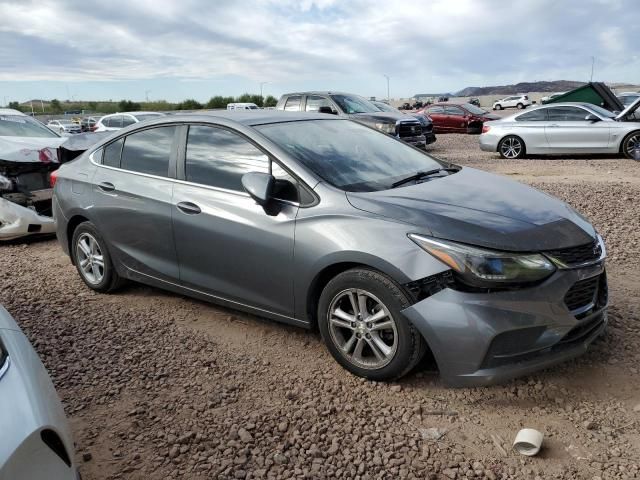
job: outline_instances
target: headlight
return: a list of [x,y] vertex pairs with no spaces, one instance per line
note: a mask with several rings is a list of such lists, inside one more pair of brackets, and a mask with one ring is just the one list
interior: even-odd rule
[[396,125],[391,123],[375,123],[375,128],[384,132],[391,135],[395,135],[396,131]]
[[409,238],[426,251],[453,269],[466,284],[478,287],[492,287],[532,283],[542,280],[555,271],[554,264],[541,254],[523,254],[495,251],[427,237],[415,234],[409,234]]

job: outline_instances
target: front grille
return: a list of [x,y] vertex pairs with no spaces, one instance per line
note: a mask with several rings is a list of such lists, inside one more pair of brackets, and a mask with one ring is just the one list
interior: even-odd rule
[[594,242],[576,247],[574,247],[563,249],[551,250],[543,252],[547,256],[568,267],[571,267],[591,262],[597,261],[602,256],[602,247],[598,241],[594,241]]
[[578,316],[585,316],[591,312],[594,308],[599,308],[606,305],[608,298],[608,290],[606,278],[606,273],[602,273],[601,275],[576,282],[565,295],[564,300],[565,304],[570,311]]
[[409,121],[407,122],[403,122],[398,125],[398,135],[401,137],[411,137],[418,136],[422,134],[422,128],[421,124],[417,121]]
[[433,125],[432,123],[428,123],[428,124],[422,126],[422,130],[423,134],[427,134],[432,132],[433,130]]

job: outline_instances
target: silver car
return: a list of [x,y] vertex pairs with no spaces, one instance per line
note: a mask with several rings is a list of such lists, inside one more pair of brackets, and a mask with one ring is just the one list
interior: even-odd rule
[[53,202],[59,241],[88,287],[101,293],[115,290],[126,278],[306,328],[318,328],[332,356],[351,373],[375,380],[398,378],[410,371],[430,350],[444,379],[454,385],[488,384],[524,374],[581,354],[606,327],[607,291],[604,244],[591,225],[566,204],[534,189],[499,176],[443,162],[370,127],[331,115],[272,111],[169,116],[124,129],[58,170]]
[[640,157],[640,122],[635,121],[634,112],[640,103],[638,99],[621,113],[616,114],[595,105],[587,103],[557,103],[546,105],[507,117],[503,119],[485,123],[479,140],[482,151],[498,152],[503,158],[512,159],[523,158],[527,155],[622,154],[628,158]]
[[74,459],[74,448],[70,430],[60,401],[49,377],[39,358],[27,339],[8,312],[0,306],[0,468],[0,479],[13,480],[23,479],[36,480],[75,480],[79,479]]

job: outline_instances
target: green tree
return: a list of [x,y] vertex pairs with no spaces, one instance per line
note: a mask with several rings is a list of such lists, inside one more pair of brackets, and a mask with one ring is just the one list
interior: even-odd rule
[[202,109],[203,105],[195,100],[196,99],[188,99],[176,105],[176,110],[195,110]]
[[266,107],[275,107],[277,104],[277,99],[271,95],[269,95],[265,98],[263,106]]
[[130,101],[131,100],[121,100],[118,105],[119,109],[119,111],[124,112],[133,111],[137,111],[141,109],[141,107],[139,103]]
[[59,113],[62,111],[62,107],[60,101],[57,99],[53,99],[50,103],[51,108],[54,113]]
[[8,108],[16,110],[19,110],[20,108],[19,102],[15,101],[10,101],[8,105]]
[[211,109],[215,109],[226,108],[226,104],[232,102],[226,102],[225,98],[221,96],[214,96],[207,102],[206,107],[206,108]]

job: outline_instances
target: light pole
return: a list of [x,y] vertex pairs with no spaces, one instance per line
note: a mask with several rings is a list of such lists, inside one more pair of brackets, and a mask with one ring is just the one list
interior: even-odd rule
[[592,59],[591,72],[590,82],[592,82],[593,78],[594,69],[595,57],[593,56],[590,58]]
[[145,98],[147,103],[149,103],[149,96],[148,94],[152,91],[150,90],[145,90]]
[[263,86],[269,83],[270,82],[260,82],[260,95],[262,99],[263,97]]
[[386,78],[387,84],[387,102],[390,102],[390,85],[389,87],[390,78],[388,75],[384,74],[382,75]]

